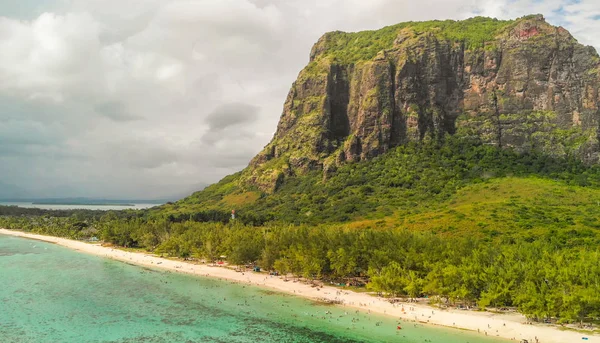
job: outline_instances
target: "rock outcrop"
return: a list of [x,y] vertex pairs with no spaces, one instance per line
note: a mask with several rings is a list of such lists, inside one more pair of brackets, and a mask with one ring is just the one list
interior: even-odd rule
[[268,192],[274,191],[287,176],[301,174],[314,170],[324,170],[325,175],[343,163],[373,158],[398,145],[457,134],[477,137],[487,144],[524,150],[537,149],[554,156],[573,154],[590,163],[598,161],[600,58],[594,48],[580,45],[565,28],[549,25],[540,14],[511,21],[477,18],[461,22],[451,21],[401,24],[376,31],[353,33],[334,32],[326,34],[315,44],[310,54],[310,62],[290,89],[274,139],[253,160],[243,175],[244,180]]

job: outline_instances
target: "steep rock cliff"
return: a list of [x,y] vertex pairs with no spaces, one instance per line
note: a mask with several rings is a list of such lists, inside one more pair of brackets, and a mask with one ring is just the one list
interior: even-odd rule
[[464,21],[440,21],[400,24],[379,30],[355,33],[333,32],[324,35],[312,48],[309,65],[300,72],[289,93],[274,138],[252,161],[242,175],[242,181],[252,184],[267,192],[274,191],[285,177],[323,169],[325,177],[343,163],[370,159],[398,145],[432,139],[442,139],[448,133],[479,137],[484,143],[521,150],[537,149],[553,156],[574,155],[590,163],[598,161],[600,59],[594,48],[581,45],[565,29],[548,24],[540,14],[511,21],[501,21],[485,18],[475,18]]

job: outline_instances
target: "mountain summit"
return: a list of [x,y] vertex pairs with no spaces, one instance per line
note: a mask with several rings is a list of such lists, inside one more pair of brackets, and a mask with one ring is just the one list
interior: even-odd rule
[[310,52],[310,62],[300,73],[290,90],[274,138],[252,161],[243,176],[244,180],[266,192],[273,192],[286,177],[305,173],[309,170],[323,169],[327,175],[345,162],[367,160],[384,153],[395,146],[458,134],[478,137],[487,144],[521,150],[537,149],[552,156],[576,155],[588,162],[597,162],[599,119],[598,95],[600,58],[593,47],[580,45],[566,29],[548,24],[542,15],[531,15],[511,22],[479,17],[461,21],[410,22],[387,27],[380,30],[354,33],[330,32],[321,37]]

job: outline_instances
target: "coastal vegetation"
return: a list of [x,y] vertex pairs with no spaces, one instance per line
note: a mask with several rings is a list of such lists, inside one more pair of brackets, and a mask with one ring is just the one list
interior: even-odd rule
[[[322,279],[341,284],[365,284],[368,290],[389,296],[412,298],[427,296],[440,304],[460,304],[485,308],[515,307],[533,320],[550,320],[562,323],[591,321],[600,316],[600,221],[600,169],[568,158],[554,158],[534,153],[522,153],[449,137],[446,141],[402,146],[369,162],[348,164],[327,180],[314,173],[300,176],[283,185],[280,191],[270,196],[246,197],[230,185],[235,175],[195,196],[160,208],[141,211],[50,211],[12,207],[0,207],[0,227],[76,239],[96,238],[118,246],[140,248],[161,255],[189,259],[216,261],[222,256],[232,265],[256,264],[265,269],[309,279]],[[232,221],[229,208],[211,209],[202,205],[202,196],[212,199],[246,199]]]
[[30,218],[2,218],[0,226],[42,234],[82,239],[94,233],[105,241],[121,246],[142,248],[160,255],[214,261],[225,255],[229,263],[239,265],[255,263],[265,269],[310,279],[319,278],[344,283],[354,280],[370,280],[366,286],[369,290],[390,295],[411,298],[426,296],[444,303],[488,307],[516,307],[523,313],[534,320],[556,320],[560,322],[581,322],[600,317],[600,251],[596,248],[564,242],[565,237],[550,234],[531,242],[524,240],[491,244],[485,240],[464,236],[442,236],[431,233],[403,230],[359,229],[341,225],[311,226],[278,225],[274,224],[259,227],[249,226],[234,222],[227,224],[215,223],[152,221],[137,219],[121,220],[109,214],[92,224],[97,231],[85,233],[89,229],[68,218],[45,218],[35,221]]

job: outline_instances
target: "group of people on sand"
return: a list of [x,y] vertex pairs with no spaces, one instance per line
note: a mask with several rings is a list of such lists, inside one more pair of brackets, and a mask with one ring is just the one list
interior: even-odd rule
[[[522,339],[521,342],[522,343],[534,343],[534,342],[528,342],[530,341],[526,339]],[[537,337],[537,336],[534,338],[535,342],[536,343],[540,343],[540,342]]]
[[[405,304],[401,303],[397,303],[400,301],[389,301],[395,309],[396,308],[400,307],[402,314],[406,316],[409,311],[414,316],[415,328],[418,322],[424,323],[429,322],[433,315],[435,315],[435,311],[431,309],[431,315],[426,315],[421,311],[424,309],[418,309],[413,306],[407,306],[405,309]],[[338,303],[353,306],[357,305],[351,301],[347,301],[344,296],[350,296],[351,294],[346,291],[337,289],[335,292],[335,299]],[[358,306],[363,307],[368,309],[368,314],[372,313],[370,307],[377,305],[377,301],[388,301],[383,299],[375,299],[368,302],[359,302]],[[271,275],[266,277],[261,277],[260,281],[255,282],[258,285],[267,285],[268,279],[274,277]],[[535,336],[534,340],[521,339],[520,343],[540,343],[539,339]],[[484,330],[483,332],[487,337],[491,328],[491,327],[488,323],[488,330]],[[300,289],[288,290],[296,294],[301,293]],[[396,327],[398,331],[403,329],[399,321]],[[246,282],[250,284],[254,284],[248,275]],[[182,269],[182,265],[176,265],[175,269]],[[333,292],[325,292],[324,295],[333,295]],[[208,277],[213,276],[208,273],[203,274]],[[376,322],[376,326],[381,325],[381,322]],[[351,321],[356,324],[358,319]],[[160,265],[162,261],[155,263]],[[512,340],[517,340],[513,336]],[[191,268],[189,269],[193,271],[195,269]],[[241,274],[245,276],[246,272]],[[480,329],[476,330],[481,333]],[[455,322],[452,326],[456,326]],[[421,316],[418,316],[419,311]],[[131,259],[131,256],[127,256]],[[317,286],[316,288],[321,288]],[[412,302],[417,302],[413,300]]]

